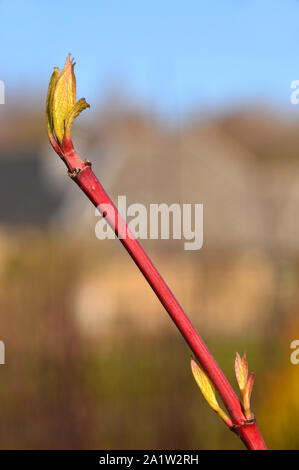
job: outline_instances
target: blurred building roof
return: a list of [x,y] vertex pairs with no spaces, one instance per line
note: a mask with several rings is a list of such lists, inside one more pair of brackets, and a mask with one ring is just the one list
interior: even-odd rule
[[[145,204],[156,203],[204,203],[204,242],[206,248],[233,249],[244,246],[261,246],[269,249],[298,250],[297,235],[297,217],[299,206],[298,162],[299,136],[297,123],[285,122],[269,112],[258,110],[246,110],[221,117],[208,124],[193,120],[175,129],[166,126],[154,116],[140,111],[123,109],[119,112],[103,112],[84,133],[76,132],[75,140],[81,154],[92,161],[96,172],[107,189],[116,201],[117,195],[126,195],[128,204],[138,202]],[[94,218],[94,212],[76,188],[66,182],[64,170],[47,142],[42,119],[33,113],[7,119],[0,133],[0,175],[1,221],[10,224],[45,224],[54,222],[61,226],[72,224],[74,215],[79,212],[89,225]]]

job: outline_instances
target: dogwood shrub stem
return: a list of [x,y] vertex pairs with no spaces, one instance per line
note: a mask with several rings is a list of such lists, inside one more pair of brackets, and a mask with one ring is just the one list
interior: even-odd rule
[[[266,446],[256,424],[255,420],[249,409],[254,376],[253,374],[243,390],[243,377],[245,368],[247,381],[247,364],[245,356],[242,360],[237,354],[236,363],[237,378],[245,395],[247,419],[240,401],[207,347],[178,302],[140,244],[130,231],[126,223],[94,174],[88,161],[83,162],[74,149],[71,138],[71,129],[74,119],[89,105],[84,98],[77,100],[76,95],[76,80],[74,72],[75,64],[69,53],[62,71],[55,67],[49,82],[46,107],[47,113],[47,128],[49,139],[53,148],[66,164],[69,174],[90,200],[102,213],[156,294],[190,347],[202,368],[197,370],[201,377],[198,384],[205,383],[210,379],[217,390],[230,415],[230,419],[216,402],[216,397],[212,402],[214,409],[225,422],[243,441],[248,449],[265,450]],[[203,380],[203,373],[207,380]],[[212,391],[212,384],[208,387]]]
[[[93,172],[89,162],[84,162],[78,157],[70,140],[64,142],[64,160],[68,167],[70,176],[87,196],[94,205],[98,207],[117,236],[146,279],[172,319],[217,390],[231,418],[233,424],[231,428],[242,440],[248,449],[255,450],[266,450],[266,446],[255,421],[246,419],[239,399],[201,337],[168,287],[166,283],[155,267],[138,241],[129,229],[126,223],[119,213],[116,207]],[[101,210],[102,205],[111,209],[109,210]]]

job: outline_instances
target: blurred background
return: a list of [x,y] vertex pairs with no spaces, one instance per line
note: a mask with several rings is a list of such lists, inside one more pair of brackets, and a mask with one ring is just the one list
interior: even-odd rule
[[55,65],[62,68],[68,51],[75,56],[78,98],[84,95],[91,106],[74,124],[74,143],[80,154],[93,162],[94,169],[115,202],[118,195],[127,195],[127,203],[204,203],[204,245],[200,251],[184,251],[182,241],[172,240],[141,241],[235,387],[234,370],[235,351],[246,351],[250,369],[256,373],[252,407],[268,446],[277,449],[299,449],[299,366],[290,364],[290,342],[299,338],[299,107],[291,103],[292,81],[299,79],[298,1],[241,1],[182,2],[92,1],[0,1],[0,79],[5,83],[5,104],[0,104],[0,339],[6,343],[6,364],[0,367],[0,449],[226,449],[243,448],[236,436],[230,433],[205,402],[192,377],[189,362],[191,352],[118,240],[98,240],[94,232],[97,219],[90,203],[66,175],[65,168],[47,142],[44,106],[49,78]]

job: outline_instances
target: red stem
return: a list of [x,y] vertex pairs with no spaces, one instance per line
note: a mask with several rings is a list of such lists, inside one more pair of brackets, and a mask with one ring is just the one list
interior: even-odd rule
[[247,423],[240,401],[209,350],[180,305],[138,241],[130,231],[126,223],[120,215],[117,209],[92,171],[89,163],[83,163],[74,150],[72,145],[69,141],[64,143],[64,160],[70,170],[69,174],[97,208],[105,204],[109,209],[101,211],[112,228],[156,294],[185,339],[196,357],[210,378],[221,397],[229,413],[233,423],[233,430],[242,440],[248,449],[255,450],[267,450],[266,446],[255,422]]

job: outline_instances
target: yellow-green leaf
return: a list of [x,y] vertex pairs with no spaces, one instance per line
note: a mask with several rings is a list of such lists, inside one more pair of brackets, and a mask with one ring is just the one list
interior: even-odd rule
[[54,91],[59,75],[60,71],[59,68],[55,67],[51,77],[50,79],[47,96],[46,110],[47,112],[47,119],[48,133],[50,138],[50,132],[52,135],[53,129],[53,115],[52,111],[53,97]]
[[72,125],[77,116],[85,109],[91,106],[86,102],[85,98],[81,98],[81,99],[77,101],[71,110],[68,116],[65,126],[65,136],[69,137],[70,135]]
[[76,82],[74,72],[74,63],[70,59],[70,53],[67,57],[64,67],[57,81],[54,91],[52,106],[53,125],[56,137],[61,145],[64,136],[65,126],[68,116],[76,101]]
[[200,366],[191,358],[191,366],[192,372],[196,382],[205,398],[213,410],[218,411],[220,407],[217,401],[214,388],[210,380],[206,374]]
[[191,366],[192,372],[196,382],[205,398],[211,407],[227,425],[231,428],[233,425],[232,420],[227,415],[220,407],[217,401],[214,388],[208,376],[203,370],[197,363],[197,362],[191,359]]

